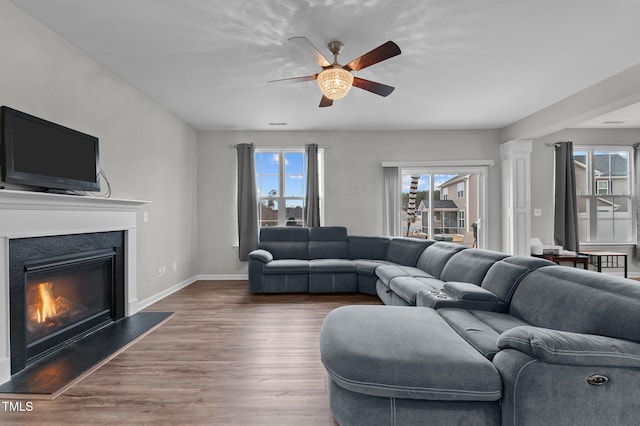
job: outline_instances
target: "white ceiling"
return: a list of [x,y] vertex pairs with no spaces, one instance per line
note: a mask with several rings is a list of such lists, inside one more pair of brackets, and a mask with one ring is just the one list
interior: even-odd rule
[[[478,129],[500,129],[640,62],[640,1],[628,0],[332,0],[12,0],[15,4],[198,129]],[[356,88],[329,108],[317,108],[321,95],[316,83],[266,83],[274,79],[317,74],[319,67],[287,38],[306,35],[327,58],[332,59],[325,43],[337,38],[346,44],[339,61],[344,64],[390,39],[399,45],[403,54],[353,74],[397,88],[387,99]],[[620,120],[615,114],[580,126],[597,127],[640,127],[640,115],[637,109]],[[627,121],[622,124],[602,124],[602,121]],[[284,126],[272,126],[268,123],[288,123]]]

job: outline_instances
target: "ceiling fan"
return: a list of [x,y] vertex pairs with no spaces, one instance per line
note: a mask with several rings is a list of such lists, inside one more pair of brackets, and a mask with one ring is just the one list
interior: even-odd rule
[[352,86],[360,88],[376,94],[385,97],[393,92],[394,87],[356,77],[352,73],[352,71],[359,71],[370,66],[400,54],[401,50],[394,42],[389,41],[366,53],[344,66],[338,63],[338,57],[345,45],[339,41],[332,41],[328,43],[327,47],[334,56],[334,60],[331,64],[315,47],[306,37],[291,37],[289,41],[302,41],[307,49],[311,49],[311,53],[318,64],[323,70],[316,74],[308,76],[273,80],[268,82],[300,82],[317,80],[323,95],[318,107],[328,107],[332,105],[334,100],[344,97],[349,91]]

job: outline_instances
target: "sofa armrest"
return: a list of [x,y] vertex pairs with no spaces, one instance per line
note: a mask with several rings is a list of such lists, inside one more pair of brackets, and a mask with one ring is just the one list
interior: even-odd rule
[[500,335],[497,343],[498,349],[515,349],[544,362],[553,364],[574,365],[589,365],[640,368],[640,344],[632,341],[596,335],[584,334],[527,326],[519,326],[506,331]]
[[420,289],[417,293],[416,298],[416,306],[421,307],[429,307],[434,309],[451,308],[469,310],[477,310],[499,312],[507,312],[507,306],[503,301],[495,300],[464,299],[450,294],[444,291]]
[[473,283],[459,282],[447,282],[443,284],[443,289],[446,293],[459,299],[468,300],[493,301],[498,301],[499,299],[495,294]]
[[249,253],[249,257],[250,259],[262,261],[264,263],[268,263],[273,260],[273,256],[270,252],[263,249],[257,249]]

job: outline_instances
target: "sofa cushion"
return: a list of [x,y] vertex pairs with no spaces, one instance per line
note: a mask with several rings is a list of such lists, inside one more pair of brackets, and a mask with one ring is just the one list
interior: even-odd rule
[[415,267],[393,264],[388,264],[386,265],[381,265],[375,269],[375,273],[378,277],[385,285],[389,286],[391,280],[395,278],[404,276],[409,277],[420,277],[433,278],[430,274],[420,269]]
[[375,271],[380,265],[386,265],[390,264],[386,261],[382,260],[354,259],[353,262],[356,267],[356,271],[359,275],[376,276]]
[[405,276],[403,277],[396,277],[390,281],[389,288],[409,305],[416,306],[416,296],[419,290],[432,290],[437,291],[441,290],[444,283],[440,280],[434,278]]
[[314,227],[308,229],[309,236],[308,249],[309,259],[346,259],[348,256],[347,229],[339,226],[329,226],[325,227]]
[[488,250],[476,249],[470,249],[461,251],[452,256],[446,264],[440,276],[445,281],[453,281],[466,282],[480,285],[482,282],[487,272],[496,262],[501,260],[508,256],[507,254]]
[[431,245],[423,251],[418,260],[416,266],[434,277],[439,278],[446,264],[453,255],[466,249],[464,246],[451,243],[442,242],[438,242]]
[[260,229],[260,239],[258,248],[266,250],[272,254],[274,259],[301,259],[308,260],[308,228],[296,227],[264,227]]
[[554,263],[544,259],[528,256],[510,256],[493,264],[483,279],[481,286],[486,289],[494,293],[502,300],[509,303],[520,281],[531,271],[542,267],[555,265]]
[[348,236],[347,240],[348,244],[348,258],[354,259],[386,260],[388,248],[391,238],[387,237],[359,236]]
[[445,282],[443,288],[446,293],[457,298],[465,300],[498,301],[498,297],[493,293],[474,284],[463,282],[449,281],[451,282]]
[[437,311],[440,315],[454,330],[480,353],[491,360],[499,350],[497,344],[499,336],[505,331],[515,327],[529,324],[520,319],[504,313],[470,310],[444,308]]
[[504,332],[498,339],[498,347],[501,349],[514,348],[532,357],[548,363],[570,365],[574,366],[579,365],[607,366],[614,367],[640,368],[640,344],[631,341],[601,336],[568,332],[528,326],[520,326]]
[[638,313],[640,309],[640,286],[638,282],[622,278],[564,266],[543,267],[533,271],[523,278],[515,292],[511,302],[510,313],[535,326],[578,333],[593,334],[636,341],[640,343],[640,324]]
[[317,259],[309,261],[309,269],[310,273],[356,273],[356,265],[353,261],[345,259]]
[[425,249],[435,242],[433,241],[402,237],[397,237],[392,239],[389,243],[386,260],[401,265],[412,266],[416,266],[418,258]]
[[346,306],[334,310],[325,318],[320,335],[320,345],[321,359],[331,378],[340,386],[351,391],[374,396],[445,401],[459,400],[468,401],[498,401],[502,393],[501,376],[490,362],[466,342],[432,309],[394,306]]
[[283,259],[281,260],[274,260],[264,265],[263,273],[264,275],[283,274],[309,274],[309,260],[291,259]]

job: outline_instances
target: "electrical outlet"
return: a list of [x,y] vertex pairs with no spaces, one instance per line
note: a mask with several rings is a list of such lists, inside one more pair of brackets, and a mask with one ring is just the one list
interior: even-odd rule
[[143,213],[143,222],[148,222],[149,218],[148,213],[149,212],[145,211]]
[[540,209],[534,209],[534,216],[538,217],[542,216],[542,210]]
[[162,273],[162,276],[165,276],[166,274],[166,268],[164,265],[161,269]]
[[162,267],[159,267],[158,270],[158,277],[162,277]]
[[176,272],[177,270],[177,262],[173,262],[173,271]]

